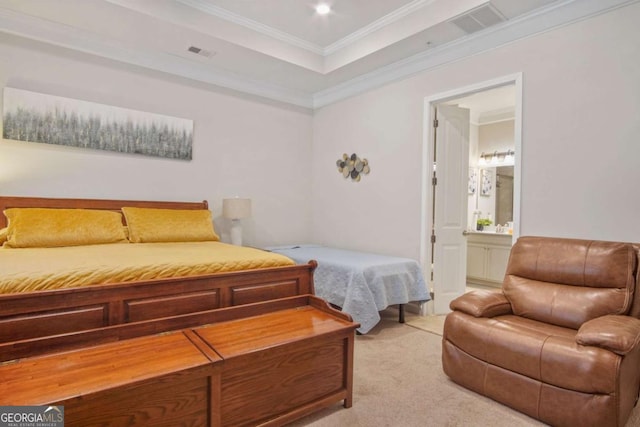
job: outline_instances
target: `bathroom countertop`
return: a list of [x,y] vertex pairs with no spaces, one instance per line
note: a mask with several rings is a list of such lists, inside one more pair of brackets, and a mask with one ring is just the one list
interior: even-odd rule
[[471,230],[467,230],[467,233],[471,234],[486,235],[490,235],[507,236],[512,237],[512,234],[506,233],[499,233],[495,231],[481,231]]

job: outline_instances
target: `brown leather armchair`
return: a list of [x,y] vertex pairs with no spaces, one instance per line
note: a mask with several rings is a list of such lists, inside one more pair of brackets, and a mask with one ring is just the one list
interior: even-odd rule
[[624,426],[637,400],[640,387],[640,299],[638,287],[638,264],[640,246],[626,243],[535,237],[521,237],[512,249],[501,291],[473,291],[458,298],[449,305],[453,312],[447,316],[444,327],[442,358],[444,371],[456,383],[554,426]]

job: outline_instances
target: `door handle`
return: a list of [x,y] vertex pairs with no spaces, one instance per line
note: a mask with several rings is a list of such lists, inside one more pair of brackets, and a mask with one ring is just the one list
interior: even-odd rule
[[463,236],[466,236],[470,234],[467,230],[463,230],[462,233]]

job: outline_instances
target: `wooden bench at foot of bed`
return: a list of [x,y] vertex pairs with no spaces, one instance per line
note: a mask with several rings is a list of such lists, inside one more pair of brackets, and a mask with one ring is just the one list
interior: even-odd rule
[[359,325],[351,321],[349,316],[332,309],[323,300],[307,295],[220,310],[223,321],[203,326],[24,359],[0,366],[0,405],[64,405],[65,426],[103,425],[154,426],[200,425],[217,426],[263,425],[268,426],[282,425],[340,401],[347,407],[352,405],[352,388],[354,331]]

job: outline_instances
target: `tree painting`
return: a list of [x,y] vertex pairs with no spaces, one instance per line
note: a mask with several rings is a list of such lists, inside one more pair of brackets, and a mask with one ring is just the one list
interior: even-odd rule
[[43,143],[138,154],[185,160],[192,160],[192,143],[193,121],[161,115],[38,93],[11,88],[4,88],[3,139]]

